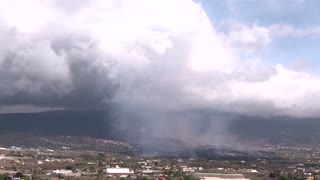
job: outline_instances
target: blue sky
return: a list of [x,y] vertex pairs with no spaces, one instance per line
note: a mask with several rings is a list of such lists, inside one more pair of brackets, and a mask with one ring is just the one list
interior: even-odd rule
[[213,19],[221,20],[230,18],[238,21],[242,21],[248,23],[258,22],[263,25],[269,25],[277,23],[288,23],[299,26],[304,25],[314,25],[316,21],[320,18],[320,13],[318,12],[318,8],[320,4],[320,1],[314,0],[284,0],[280,1],[276,0],[227,0],[223,1],[219,0],[203,0],[202,3],[209,16]]
[[228,0],[224,1],[218,0],[203,0],[202,3],[207,14],[210,18],[215,28],[222,32],[230,31],[228,24],[238,24],[249,27],[255,25],[269,29],[273,26],[290,26],[294,30],[300,31],[298,33],[289,35],[285,33],[280,37],[271,37],[271,41],[263,50],[253,53],[259,56],[263,61],[273,63],[280,63],[286,66],[291,66],[298,61],[303,62],[304,66],[300,67],[311,73],[317,73],[320,67],[320,63],[318,61],[320,57],[320,28],[320,12],[318,9],[320,6],[320,1],[314,0],[247,0]]

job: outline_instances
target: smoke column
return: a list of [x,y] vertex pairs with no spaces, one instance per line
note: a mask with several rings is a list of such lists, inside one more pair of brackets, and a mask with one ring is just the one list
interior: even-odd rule
[[[217,31],[203,9],[201,3],[190,0],[72,0],[36,0],[32,3],[15,0],[0,0],[0,106],[28,105],[39,107],[79,109],[107,109],[114,112],[115,118],[119,119],[118,124],[121,128],[137,131],[157,137],[175,138],[187,142],[202,144],[222,144],[226,142],[224,134],[232,117],[224,116],[222,112],[264,116],[269,115],[318,116],[319,110],[320,86],[319,79],[306,73],[293,71],[280,64],[269,66],[253,61],[243,63],[238,52],[247,46],[237,36],[236,43],[230,43],[233,36],[228,37],[225,33]],[[254,27],[252,31],[267,34],[269,30]],[[271,39],[266,35],[257,38],[268,43]],[[294,86],[297,91],[291,92],[287,91]],[[142,125],[134,125],[138,120]],[[258,42],[257,46],[261,47],[263,43]]]

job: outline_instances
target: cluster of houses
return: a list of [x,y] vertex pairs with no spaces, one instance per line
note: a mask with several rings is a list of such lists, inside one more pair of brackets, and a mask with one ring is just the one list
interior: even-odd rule
[[53,171],[46,174],[46,175],[50,176],[51,175],[56,175],[66,177],[81,177],[81,172],[73,172],[72,170],[62,169],[56,169],[58,170],[53,170]]

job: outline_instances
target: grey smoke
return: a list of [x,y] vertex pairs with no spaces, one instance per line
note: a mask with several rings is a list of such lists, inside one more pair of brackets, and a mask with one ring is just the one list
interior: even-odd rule
[[[223,138],[228,126],[229,117],[221,116],[213,112],[227,112],[263,116],[281,115],[302,116],[318,116],[319,92],[318,79],[307,74],[294,72],[279,65],[267,67],[262,63],[257,65],[242,65],[234,51],[223,40],[226,36],[221,37],[220,33],[215,30],[199,3],[189,0],[180,0],[138,1],[120,1],[116,0],[104,1],[52,1],[48,0],[26,5],[19,14],[10,14],[10,7],[4,2],[0,3],[0,10],[8,10],[0,13],[0,106],[21,105],[32,105],[38,107],[81,109],[101,109],[112,108],[121,127],[128,129],[132,128],[131,118],[139,119],[144,125],[137,128],[140,132],[188,141],[202,143],[224,144]],[[269,41],[268,31],[259,29],[253,33],[264,33],[257,43],[248,43],[241,39],[236,39],[236,49],[247,48],[260,51]],[[291,87],[299,87],[297,93],[283,93]],[[194,112],[203,109],[213,113],[209,115],[203,112]],[[22,7],[21,3],[13,2],[13,6]],[[34,15],[35,12],[47,12],[41,15]],[[312,101],[305,106],[305,100]]]

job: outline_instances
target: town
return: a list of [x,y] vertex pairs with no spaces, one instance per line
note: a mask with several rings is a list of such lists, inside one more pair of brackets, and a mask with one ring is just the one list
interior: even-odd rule
[[[311,180],[320,179],[320,151],[315,148],[309,148],[274,145],[264,145],[267,152],[256,157],[248,158],[235,157],[223,158],[225,157],[210,159],[211,158],[183,157],[170,157],[148,156],[141,154],[130,154],[122,152],[110,151],[85,150],[73,149],[73,147],[63,146],[50,149],[42,147],[34,148],[19,147],[13,146],[0,148],[0,179],[13,179],[17,180],[22,179],[87,179],[190,179],[232,179],[237,180],[244,179],[302,179]],[[100,141],[119,146],[128,146],[126,143],[107,140]]]

